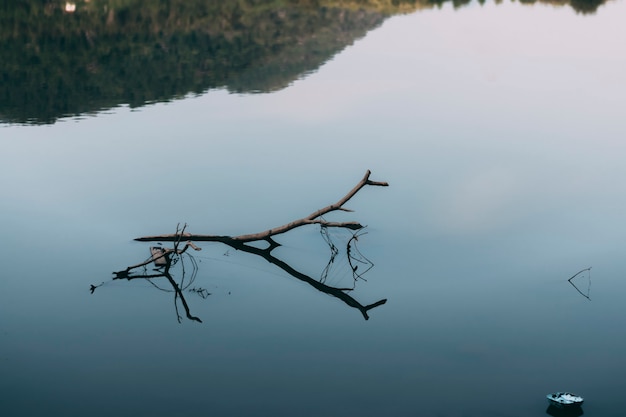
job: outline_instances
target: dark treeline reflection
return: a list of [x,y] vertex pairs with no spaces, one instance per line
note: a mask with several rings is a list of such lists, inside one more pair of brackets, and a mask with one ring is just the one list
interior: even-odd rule
[[[450,0],[165,0],[16,0],[0,2],[0,121],[12,123],[52,123],[61,117],[95,112],[124,104],[135,107],[154,102],[166,101],[220,87],[239,93],[271,92],[285,87],[295,79],[313,71],[335,54],[382,23],[389,16],[437,6]],[[603,0],[539,0],[548,3],[570,6],[581,13],[593,13]],[[454,6],[462,6],[470,1],[453,0]]]

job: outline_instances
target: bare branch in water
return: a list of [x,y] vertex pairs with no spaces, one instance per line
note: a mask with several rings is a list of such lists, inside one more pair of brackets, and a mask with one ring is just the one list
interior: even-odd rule
[[[345,292],[354,288],[336,288],[325,284],[323,279],[318,281],[305,274],[298,271],[285,262],[273,256],[271,252],[281,245],[272,238],[304,225],[320,224],[323,230],[332,227],[358,231],[364,228],[359,222],[329,222],[324,219],[323,215],[336,211],[353,212],[343,206],[365,186],[389,186],[386,182],[373,181],[369,179],[371,172],[368,170],[362,179],[342,198],[335,203],[316,211],[305,217],[262,232],[235,236],[207,235],[197,235],[186,232],[187,224],[177,224],[175,233],[171,234],[141,237],[134,240],[146,242],[162,241],[173,242],[173,248],[151,248],[152,256],[143,262],[114,273],[114,279],[130,279],[144,278],[161,290],[164,290],[149,279],[165,277],[175,293],[174,300],[176,315],[180,323],[181,319],[178,308],[178,299],[184,307],[188,319],[201,322],[198,317],[192,316],[183,292],[193,282],[193,278],[185,285],[185,276],[184,262],[181,266],[184,274],[178,284],[170,274],[170,269],[190,247],[197,251],[201,249],[192,242],[220,242],[234,249],[260,256],[297,279],[307,283],[320,291],[339,299],[347,305],[359,310],[365,319],[369,319],[368,311],[387,302],[384,298],[372,304],[363,305]],[[356,247],[356,243],[360,234],[355,232],[346,244],[348,261],[354,281],[361,279],[363,274],[374,265],[360,253]],[[203,288],[190,289],[205,299],[210,294]],[[146,266],[154,262],[156,274],[146,274]],[[263,249],[249,244],[253,242],[266,242],[267,246]],[[366,270],[357,272],[359,266],[357,263],[367,264]],[[144,274],[132,274],[133,270],[143,268]],[[179,250],[179,245],[186,240],[185,246]],[[194,259],[189,255],[194,267],[197,268]],[[331,255],[328,269],[335,255]],[[92,286],[92,293],[96,287]],[[327,243],[332,244],[328,239]]]
[[100,286],[104,285],[104,282],[100,283],[102,284],[96,285],[90,285],[90,293],[93,294],[96,288],[100,287]]
[[231,244],[246,243],[260,241],[266,241],[272,249],[280,245],[272,239],[272,237],[305,225],[318,224],[329,227],[338,227],[356,230],[363,228],[361,224],[357,222],[327,222],[321,216],[334,211],[352,211],[343,207],[346,203],[364,187],[368,185],[373,186],[388,186],[388,182],[373,181],[369,179],[371,172],[369,169],[359,183],[342,198],[335,203],[316,211],[305,217],[277,227],[258,233],[235,236],[207,235],[184,233],[185,228],[179,232],[177,226],[177,233],[173,234],[140,237],[134,240],[143,242],[164,241],[177,242],[183,239],[190,241],[203,241],[220,242],[231,245]]
[[[568,279],[568,282],[584,297],[591,301],[590,296],[591,277],[590,276],[591,267],[582,270],[578,272],[574,275]],[[589,273],[589,277],[588,285],[587,294],[583,293],[574,283],[572,280],[581,274],[588,271]]]

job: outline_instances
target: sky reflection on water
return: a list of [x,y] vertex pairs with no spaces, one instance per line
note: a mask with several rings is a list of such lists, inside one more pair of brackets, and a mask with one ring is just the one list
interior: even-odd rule
[[[277,93],[248,96],[219,91],[131,111],[124,107],[78,121],[66,120],[47,127],[1,127],[0,176],[2,227],[10,241],[1,256],[4,266],[0,288],[0,388],[6,395],[0,405],[1,415],[192,415],[336,415],[545,416],[547,392],[568,389],[586,397],[585,416],[619,416],[626,404],[619,392],[624,371],[624,231],[625,193],[623,154],[626,57],[622,54],[624,2],[611,2],[589,17],[564,8],[510,4],[435,9],[392,18],[306,78]],[[176,322],[171,297],[143,284],[110,282],[111,273],[147,256],[147,246],[130,240],[143,234],[172,233],[178,222],[187,222],[193,232],[235,234],[259,231],[305,215],[342,197],[369,167],[375,179],[391,183],[388,189],[363,190],[348,205],[356,211],[340,217],[370,225],[359,246],[376,266],[354,292],[366,303],[387,297],[390,302],[373,310],[367,323],[358,313],[240,252],[224,257],[225,248],[208,245],[201,251],[198,280],[214,293],[206,300],[192,299],[194,311],[204,323]],[[286,258],[317,274],[327,260],[317,228],[281,238]],[[574,273],[592,267],[592,302],[582,297],[566,282]],[[90,296],[89,284],[108,283]]]

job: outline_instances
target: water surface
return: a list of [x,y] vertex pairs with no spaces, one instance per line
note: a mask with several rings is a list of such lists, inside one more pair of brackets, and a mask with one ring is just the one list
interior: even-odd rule
[[[82,87],[101,79],[85,77],[75,106],[43,111],[18,106],[0,129],[0,206],[4,245],[0,286],[0,414],[15,416],[253,415],[546,416],[546,393],[565,389],[585,396],[585,416],[620,416],[626,402],[620,392],[626,362],[624,358],[624,214],[626,205],[623,157],[626,128],[620,110],[625,107],[624,2],[607,2],[587,14],[569,5],[505,3],[454,7],[449,3],[401,13],[364,8],[363,15],[380,17],[304,69],[276,73],[281,82],[266,88],[236,89],[222,79],[192,88],[186,84],[159,95],[147,82],[145,100],[116,95],[83,95]],[[338,299],[318,291],[261,258],[214,243],[201,244],[195,285],[212,293],[206,299],[186,292],[190,310],[203,321],[177,320],[173,294],[160,291],[144,280],[112,280],[112,274],[147,258],[149,244],[132,241],[139,236],[174,232],[179,222],[195,233],[235,235],[260,231],[297,219],[338,200],[360,180],[367,169],[389,188],[365,187],[346,205],[355,212],[334,214],[330,219],[368,224],[357,248],[375,265],[349,294],[363,304],[389,300],[369,312],[369,320]],[[320,277],[331,253],[315,225],[276,238],[282,245],[274,254],[311,277]],[[341,286],[351,279],[343,258],[326,283]],[[567,280],[589,266],[592,272],[574,281],[591,299],[584,298]],[[350,235],[333,230],[333,239],[345,243]],[[127,94],[134,74],[119,80]]]

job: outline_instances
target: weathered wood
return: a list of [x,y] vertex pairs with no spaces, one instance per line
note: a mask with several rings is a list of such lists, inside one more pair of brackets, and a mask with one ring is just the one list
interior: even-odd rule
[[177,239],[176,243],[175,248],[163,248],[160,254],[153,253],[151,247],[151,257],[147,260],[138,264],[127,267],[126,270],[122,271],[115,272],[116,276],[114,279],[124,278],[128,278],[128,274],[131,270],[142,267],[149,264],[153,262],[157,265],[156,262],[162,260],[160,259],[165,259],[165,266],[169,266],[170,259],[168,254],[176,254],[180,255],[187,251],[190,247],[196,251],[200,251],[201,249],[190,241],[186,242],[185,246],[181,249],[177,249],[179,241]]
[[[190,247],[196,250],[201,250],[192,242],[219,242],[241,251],[260,256],[297,279],[306,283],[318,290],[340,300],[347,305],[360,311],[365,319],[369,319],[368,311],[386,303],[387,299],[382,299],[372,304],[364,305],[346,293],[346,289],[331,287],[295,269],[285,262],[275,257],[270,253],[281,244],[273,240],[274,236],[282,234],[301,226],[317,224],[327,227],[337,227],[358,230],[364,227],[359,222],[329,222],[321,217],[334,211],[352,211],[343,206],[366,185],[377,186],[388,186],[387,182],[373,181],[369,179],[371,173],[369,169],[359,183],[342,198],[335,203],[318,210],[305,217],[277,227],[258,233],[235,236],[213,235],[199,235],[186,232],[186,224],[181,228],[177,225],[175,233],[162,235],[140,237],[134,240],[148,242],[161,241],[174,242],[173,248],[150,247],[151,256],[148,260],[114,273],[114,279],[128,279],[165,277],[171,285],[175,295],[174,303],[179,320],[177,300],[180,299],[188,318],[195,321],[202,322],[199,318],[191,315],[189,308],[181,288],[174,280],[170,273],[170,268],[172,264],[172,256],[181,255]],[[163,269],[159,274],[136,275],[130,274],[133,269],[144,267],[152,262]],[[263,249],[249,244],[249,242],[264,241],[269,245]],[[186,241],[183,248],[179,250],[179,243]],[[357,269],[351,265],[353,272]]]
[[151,256],[155,266],[159,267],[163,267],[166,266],[169,258],[165,248],[159,247],[150,247]]
[[164,241],[178,241],[185,240],[189,241],[220,242],[227,244],[231,244],[251,242],[265,240],[273,247],[279,246],[279,244],[272,240],[272,237],[305,225],[318,224],[330,227],[338,227],[356,230],[363,228],[361,224],[357,222],[328,222],[320,217],[334,211],[352,211],[343,207],[343,206],[366,185],[377,186],[388,186],[388,182],[373,181],[369,179],[372,171],[368,170],[360,182],[341,199],[335,203],[318,210],[305,217],[280,226],[257,233],[234,236],[210,235],[185,233],[184,230],[180,233],[141,237],[134,240],[145,242]]
[[[189,306],[183,294],[183,290],[175,281],[169,272],[172,265],[172,260],[169,254],[181,255],[187,251],[190,247],[197,251],[202,250],[191,242],[187,242],[182,249],[178,249],[178,245],[181,241],[176,241],[174,248],[170,248],[150,247],[151,256],[148,260],[136,265],[130,266],[124,270],[115,272],[113,280],[120,279],[125,279],[130,280],[139,278],[144,279],[158,278],[165,277],[171,286],[175,294],[174,300],[174,304],[179,323],[181,318],[178,312],[177,300],[180,299],[188,319],[202,323],[201,319],[191,314]],[[142,267],[152,262],[156,265],[163,267],[162,271],[156,274],[130,275],[131,270]],[[92,285],[90,290],[92,294],[97,287]],[[161,261],[165,264],[160,265]],[[184,232],[184,226],[181,232]],[[179,230],[177,225],[177,231]]]

